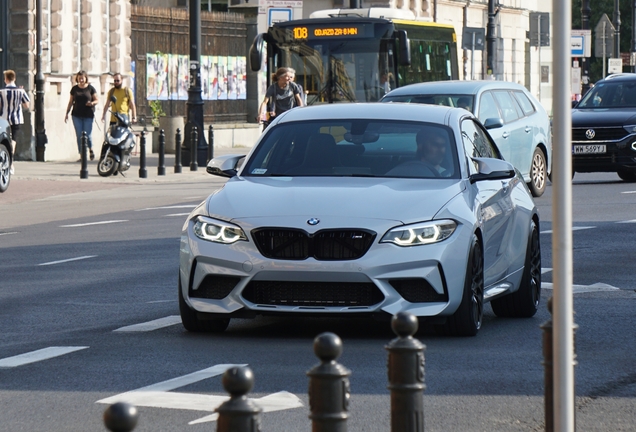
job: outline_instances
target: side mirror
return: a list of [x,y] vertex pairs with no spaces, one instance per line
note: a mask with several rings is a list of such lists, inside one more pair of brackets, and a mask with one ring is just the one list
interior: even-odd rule
[[503,119],[499,118],[489,118],[485,120],[484,125],[484,126],[487,130],[499,128],[503,127],[504,123],[503,124]]
[[399,64],[403,66],[410,66],[412,62],[411,59],[410,41],[405,30],[398,30],[396,35],[399,47],[398,49],[399,55]]
[[264,38],[265,34],[261,33],[256,36],[250,48],[249,52],[250,64],[251,70],[256,72],[260,70],[262,64],[264,44]]
[[508,162],[500,159],[490,158],[470,158],[477,166],[478,173],[471,175],[470,179],[471,183],[484,180],[497,180],[513,178],[516,174],[514,166]]
[[225,177],[231,178],[236,176],[238,171],[237,167],[239,163],[246,155],[223,155],[210,160],[206,168],[206,172],[210,174]]

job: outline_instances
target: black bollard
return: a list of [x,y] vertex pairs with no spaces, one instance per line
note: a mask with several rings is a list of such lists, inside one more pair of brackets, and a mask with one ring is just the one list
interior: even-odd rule
[[197,147],[198,139],[198,131],[196,126],[192,126],[191,137],[191,153],[190,157],[191,161],[190,166],[190,171],[198,171],[198,165],[197,161],[198,157]]
[[174,173],[181,173],[182,171],[181,152],[181,132],[179,128],[177,128],[175,138],[175,158]]
[[146,140],[145,131],[141,131],[140,136],[140,159],[139,178],[147,178],[146,159]]
[[109,431],[116,432],[130,432],[136,427],[138,420],[138,416],[139,416],[137,408],[133,405],[123,402],[117,402],[117,403],[110,405],[105,411],[103,415],[104,424]]
[[[549,297],[547,304],[547,308],[550,314],[550,318],[540,326],[543,332],[542,344],[544,372],[544,411],[545,432],[554,432],[554,380],[553,375],[554,371],[553,352],[553,332],[552,313],[553,297]],[[574,345],[576,343],[575,338],[578,325],[574,323],[573,328]],[[576,348],[574,347],[574,367],[578,363],[576,360]],[[573,412],[576,413],[576,405]]]
[[210,125],[208,131],[208,146],[207,163],[214,158],[214,147],[213,149],[214,143],[214,136],[213,127],[214,126]]
[[88,145],[88,139],[86,131],[82,131],[81,142],[81,162],[80,179],[88,179],[87,159]]
[[309,397],[310,413],[309,417],[312,421],[312,432],[346,432],[350,394],[349,376],[352,372],[335,361],[342,353],[342,341],[338,336],[332,333],[327,332],[319,335],[314,339],[314,352],[322,362],[307,372],[309,379]]
[[246,367],[233,367],[226,370],[223,376],[222,381],[224,388],[230,395],[230,399],[222,404],[215,410],[219,415],[217,423],[217,432],[261,432],[260,415],[262,409],[256,405],[253,401],[249,400],[246,395],[252,389],[254,382],[254,375],[250,368]]
[[392,317],[391,325],[394,332],[398,337],[391,341],[385,348],[389,351],[388,364],[388,387],[391,393],[391,432],[424,432],[424,417],[423,392],[426,387],[424,383],[424,355],[425,345],[412,337],[417,332],[418,326],[418,318],[409,313],[401,312]]
[[161,128],[159,136],[159,142],[158,169],[157,173],[159,177],[160,176],[165,175],[165,132]]

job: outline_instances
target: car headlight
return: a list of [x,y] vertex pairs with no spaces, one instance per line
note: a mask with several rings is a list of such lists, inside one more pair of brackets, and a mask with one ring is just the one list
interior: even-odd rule
[[247,237],[241,228],[237,226],[202,216],[198,216],[193,227],[193,231],[196,236],[201,239],[213,242],[225,244],[232,244],[238,241],[247,241]]
[[630,134],[635,133],[636,131],[636,125],[624,125],[623,128]]
[[450,220],[439,220],[422,223],[398,227],[389,230],[383,237],[380,242],[383,243],[393,243],[399,246],[412,246],[435,243],[442,241],[450,237],[457,227],[457,222]]

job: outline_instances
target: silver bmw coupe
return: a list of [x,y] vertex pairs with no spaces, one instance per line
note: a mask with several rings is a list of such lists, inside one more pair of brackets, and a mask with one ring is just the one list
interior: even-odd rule
[[258,315],[368,316],[381,318],[406,310],[448,335],[475,336],[481,327],[485,302],[490,302],[497,317],[532,317],[537,311],[541,289],[541,262],[538,212],[523,177],[502,156],[483,125],[466,109],[439,106],[376,103],[313,106],[293,109],[279,116],[266,130],[248,155],[230,155],[212,159],[206,168],[209,173],[230,178],[222,188],[212,194],[191,213],[184,224],[180,242],[179,304],[182,323],[188,331],[224,331],[232,318],[252,318]]

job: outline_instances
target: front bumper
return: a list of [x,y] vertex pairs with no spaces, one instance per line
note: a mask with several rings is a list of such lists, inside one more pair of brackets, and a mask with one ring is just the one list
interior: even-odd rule
[[[572,153],[573,169],[576,172],[615,172],[623,170],[632,171],[636,171],[636,135],[630,135],[616,142],[594,141],[573,141]],[[574,145],[589,145],[600,144],[606,146],[606,152],[601,154],[574,154]]]

